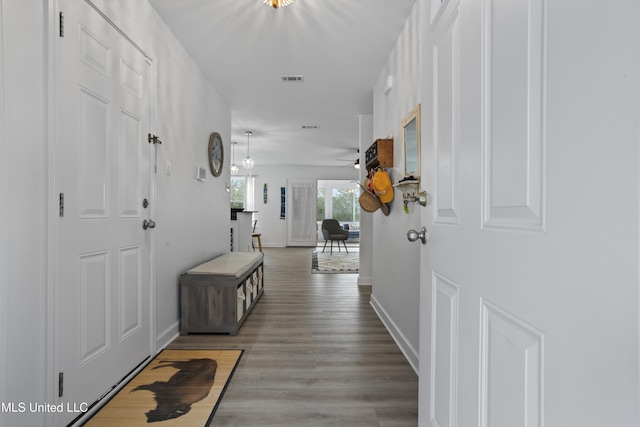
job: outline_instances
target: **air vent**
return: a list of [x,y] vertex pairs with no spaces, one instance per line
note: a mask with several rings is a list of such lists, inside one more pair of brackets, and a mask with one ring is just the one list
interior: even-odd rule
[[316,125],[302,125],[302,129],[318,129],[318,126]]
[[281,81],[284,82],[303,82],[304,80],[304,76],[302,75],[283,75],[285,76],[281,76]]

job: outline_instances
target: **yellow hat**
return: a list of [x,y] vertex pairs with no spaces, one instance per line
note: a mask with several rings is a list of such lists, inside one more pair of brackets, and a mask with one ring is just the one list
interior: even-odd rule
[[379,198],[382,203],[388,203],[392,201],[394,197],[393,189],[390,178],[387,172],[381,170],[376,172],[373,178],[373,186],[376,194]]

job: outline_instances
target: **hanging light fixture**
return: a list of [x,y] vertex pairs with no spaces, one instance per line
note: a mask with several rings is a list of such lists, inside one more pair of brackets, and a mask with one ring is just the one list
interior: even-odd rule
[[230,171],[231,175],[237,175],[239,171],[239,169],[237,165],[235,163],[235,154],[234,156],[235,150],[235,145],[237,145],[237,142],[233,142],[232,140],[231,144],[232,154],[232,163],[230,167]]
[[262,0],[263,3],[268,5],[276,9],[280,7],[283,7],[287,6],[295,1],[296,0]]
[[249,138],[252,133],[251,131],[244,131],[247,136],[247,155],[245,159],[243,159],[242,164],[245,169],[249,169],[253,168],[254,164],[254,162],[250,157],[250,143]]

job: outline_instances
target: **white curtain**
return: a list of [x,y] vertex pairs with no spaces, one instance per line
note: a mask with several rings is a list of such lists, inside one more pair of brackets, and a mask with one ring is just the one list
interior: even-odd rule
[[247,175],[245,181],[245,211],[255,211],[255,175]]
[[317,242],[316,221],[317,212],[316,199],[316,184],[315,180],[288,180],[287,203],[287,244],[290,246],[315,246]]

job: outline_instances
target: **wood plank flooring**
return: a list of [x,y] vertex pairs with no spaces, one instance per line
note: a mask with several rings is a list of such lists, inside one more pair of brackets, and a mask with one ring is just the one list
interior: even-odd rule
[[370,288],[357,286],[356,274],[311,274],[311,248],[264,248],[265,292],[236,336],[218,335],[191,335],[178,337],[168,348],[242,348],[245,352],[210,426],[382,426],[418,426],[418,378],[369,304]]

